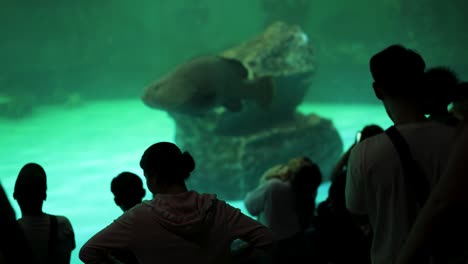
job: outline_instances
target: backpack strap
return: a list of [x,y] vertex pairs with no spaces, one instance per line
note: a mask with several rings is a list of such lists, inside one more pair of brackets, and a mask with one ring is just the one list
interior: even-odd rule
[[56,263],[56,250],[58,243],[57,238],[58,228],[58,224],[57,217],[53,215],[49,215],[50,224],[49,233],[48,252],[47,259],[47,263],[52,263],[50,264]]
[[413,158],[409,147],[406,141],[396,128],[395,126],[392,126],[385,131],[385,132],[391,140],[397,151],[404,171],[405,181],[408,188],[409,193],[413,193],[417,203],[421,208],[427,199],[430,193],[430,186],[428,180],[425,176],[422,169]]

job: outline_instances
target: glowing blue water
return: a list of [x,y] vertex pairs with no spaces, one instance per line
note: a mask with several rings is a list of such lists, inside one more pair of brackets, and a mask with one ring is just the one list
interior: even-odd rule
[[[75,230],[77,247],[72,256],[72,263],[80,263],[77,256],[79,249],[86,240],[121,214],[120,209],[115,206],[110,189],[110,180],[123,170],[131,171],[141,175],[138,163],[142,153],[150,145],[158,141],[173,141],[175,125],[168,115],[164,112],[153,110],[143,106],[140,101],[114,101],[90,103],[74,109],[52,108],[42,108],[33,116],[20,121],[11,121],[0,119],[0,179],[9,197],[11,198],[15,179],[19,170],[25,163],[35,162],[44,166],[48,176],[48,195],[44,208],[47,213],[66,215],[70,220]],[[299,110],[305,113],[313,112],[323,117],[332,119],[343,140],[345,149],[353,143],[356,132],[366,125],[372,123],[385,127],[391,124],[381,105],[351,105],[309,104],[299,106]],[[321,202],[327,195],[328,182],[321,186],[317,199]],[[230,201],[231,204],[245,212],[241,201]],[[15,201],[10,198],[19,218],[20,212]]]

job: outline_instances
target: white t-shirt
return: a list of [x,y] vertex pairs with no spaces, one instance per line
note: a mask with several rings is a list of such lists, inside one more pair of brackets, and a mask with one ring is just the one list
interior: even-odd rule
[[271,229],[276,240],[282,240],[290,237],[301,231],[298,214],[295,208],[295,202],[294,193],[290,182],[274,178],[265,182],[247,194],[244,200],[245,207],[251,215],[256,216],[260,222]]
[[[408,215],[408,211],[418,210],[413,198],[407,193],[400,159],[396,150],[390,139],[386,134],[382,134],[369,138],[360,143],[352,150],[349,161],[346,188],[346,206],[353,214],[368,215],[373,231],[373,237],[371,253],[372,263],[376,264],[387,263],[393,263],[410,230],[413,219]],[[398,131],[402,134],[408,144],[413,157],[420,165],[432,188],[442,174],[446,167],[450,150],[454,141],[455,128],[435,122],[420,123],[397,126]]]
[[[43,263],[45,264],[48,253],[48,249],[50,230],[50,219],[48,214],[44,214],[39,216],[25,216],[17,221],[24,232],[27,240],[30,244],[38,263]],[[71,251],[76,247],[73,229],[69,220],[63,216],[57,216],[57,256],[56,254],[57,264],[69,264]]]

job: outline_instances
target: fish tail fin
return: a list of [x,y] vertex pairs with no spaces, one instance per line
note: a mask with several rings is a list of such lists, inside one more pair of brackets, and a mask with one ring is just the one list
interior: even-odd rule
[[253,98],[258,105],[259,106],[264,109],[268,109],[271,107],[275,92],[275,86],[274,82],[273,77],[269,76],[264,76],[266,77],[261,77],[254,81],[255,85],[254,89],[251,89]]

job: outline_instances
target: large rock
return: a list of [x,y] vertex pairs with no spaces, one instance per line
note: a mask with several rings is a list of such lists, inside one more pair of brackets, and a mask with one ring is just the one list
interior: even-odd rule
[[242,111],[236,113],[230,112],[221,113],[222,117],[217,124],[216,133],[226,135],[238,135],[255,132],[271,127],[278,123],[289,120],[295,115],[297,106],[302,102],[313,80],[313,76],[316,69],[314,49],[307,36],[299,26],[286,24],[282,22],[276,22],[269,26],[266,30],[255,37],[225,51],[220,53],[221,57],[240,60],[248,70],[250,79],[266,76],[272,76],[275,83],[275,95],[269,109],[265,110],[252,103],[244,102],[244,107]]
[[256,187],[260,177],[265,170],[276,164],[285,162],[294,156],[308,156],[319,165],[326,180],[339,156],[342,150],[342,141],[337,131],[330,120],[321,118],[314,114],[304,115],[297,113],[293,119],[277,124],[273,127],[245,135],[233,136],[226,136],[213,133],[213,129],[216,125],[215,117],[209,121],[202,119],[189,119],[185,116],[173,115],[177,125],[176,140],[177,144],[191,153],[196,161],[196,168],[189,181],[189,187],[202,191],[216,193],[225,199],[242,199],[248,191]]
[[[265,76],[273,76],[276,84],[276,94],[269,112],[283,116],[287,116],[294,113],[297,105],[301,103],[311,83],[316,67],[314,48],[310,42],[308,37],[299,26],[291,25],[281,22],[275,22],[265,29],[266,30],[255,37],[221,53],[221,57],[236,59],[242,62],[249,72],[249,78],[252,79]],[[255,112],[262,113],[262,111],[256,111],[248,110],[250,113]]]
[[249,77],[254,78],[262,76],[288,76],[305,73],[311,73],[315,71],[314,49],[310,42],[308,37],[298,25],[289,25],[280,21],[272,24],[263,32],[257,36],[237,46],[222,52],[221,56],[240,60],[249,70]]
[[190,187],[200,191],[216,193],[225,199],[242,199],[246,193],[257,185],[260,177],[264,171],[275,164],[282,163],[295,156],[308,156],[319,165],[326,180],[342,149],[342,140],[330,120],[324,119],[313,114],[305,116],[296,110],[312,82],[315,69],[313,48],[306,35],[299,27],[279,22],[273,24],[256,37],[221,53],[223,57],[237,59],[245,65],[249,72],[249,80],[265,76],[272,76],[275,82],[275,95],[271,106],[268,110],[260,108],[254,103],[245,102],[241,112],[219,111],[211,111],[199,117],[170,113],[176,123],[176,142],[180,147],[189,151],[195,158],[197,167],[189,182]]

